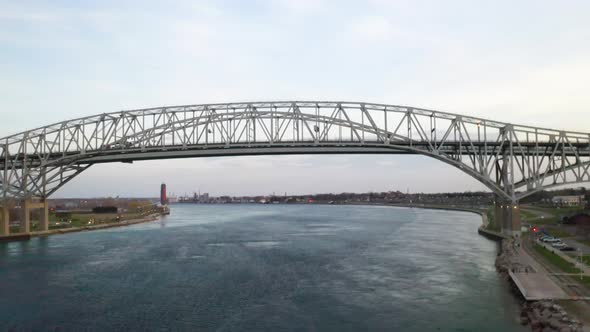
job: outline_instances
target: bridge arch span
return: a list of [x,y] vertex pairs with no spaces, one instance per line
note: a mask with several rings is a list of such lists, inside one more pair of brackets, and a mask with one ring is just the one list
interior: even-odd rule
[[452,165],[486,185],[503,201],[516,204],[518,200],[545,188],[590,181],[590,134],[518,125],[434,110],[403,106],[353,102],[307,101],[283,101],[171,106],[108,113],[65,121],[23,132],[0,139],[0,178],[2,190],[1,201],[18,200],[33,197],[46,198],[93,164],[156,159],[265,154],[319,154],[342,153],[369,154],[379,153],[396,154],[421,154]]

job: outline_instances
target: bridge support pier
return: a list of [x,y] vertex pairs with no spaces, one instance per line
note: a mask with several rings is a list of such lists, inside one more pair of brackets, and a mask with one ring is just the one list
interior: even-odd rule
[[41,203],[42,204],[40,217],[39,224],[39,231],[47,231],[49,228],[49,212],[48,203],[47,199],[43,199]]
[[22,233],[30,233],[31,229],[31,209],[40,209],[41,211],[37,231],[47,231],[49,227],[49,216],[48,201],[45,199],[43,199],[39,202],[33,202],[32,199],[26,199],[21,202],[21,208],[20,231]]
[[498,229],[502,230],[504,227],[503,222],[504,224],[504,216],[502,203],[496,200],[494,204],[494,215],[493,226]]
[[10,208],[7,206],[2,206],[4,207],[0,207],[0,219],[1,217],[0,224],[0,236],[6,236],[10,234]]
[[20,232],[23,233],[30,233],[30,219],[31,201],[30,199],[26,199],[21,202],[21,209],[20,228]]
[[521,229],[520,211],[520,207],[518,202],[508,202],[496,201],[495,206],[495,216],[494,221],[496,226],[500,227],[503,234],[514,237],[520,237]]

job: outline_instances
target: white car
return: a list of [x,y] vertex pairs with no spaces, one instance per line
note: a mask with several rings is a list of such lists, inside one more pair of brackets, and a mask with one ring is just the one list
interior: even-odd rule
[[567,247],[565,246],[567,245],[562,242],[558,242],[550,244],[553,246],[551,247],[558,248],[562,248]]

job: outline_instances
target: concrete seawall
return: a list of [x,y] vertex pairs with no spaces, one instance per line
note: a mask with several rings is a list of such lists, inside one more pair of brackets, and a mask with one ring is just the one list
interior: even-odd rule
[[509,238],[509,237],[500,233],[489,230],[487,230],[483,225],[478,228],[478,233],[483,236],[492,240],[498,241],[501,242],[501,241]]

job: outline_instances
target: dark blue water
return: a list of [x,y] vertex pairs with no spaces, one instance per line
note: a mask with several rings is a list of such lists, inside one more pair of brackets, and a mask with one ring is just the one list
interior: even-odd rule
[[518,306],[493,268],[498,245],[477,235],[476,230],[481,221],[477,215],[462,212],[378,207],[254,205],[174,205],[170,216],[156,222],[107,230],[55,236],[16,243],[0,244],[0,330],[31,331],[302,331],[522,331],[516,322]]

